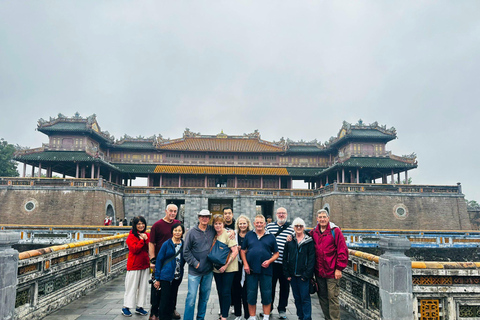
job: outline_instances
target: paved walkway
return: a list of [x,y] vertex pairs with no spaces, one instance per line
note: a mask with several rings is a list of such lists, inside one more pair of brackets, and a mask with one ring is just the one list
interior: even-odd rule
[[[59,310],[44,318],[44,320],[90,320],[99,319],[103,320],[116,319],[129,319],[121,314],[121,309],[123,304],[124,286],[124,282],[125,274],[120,276]],[[219,301],[215,285],[213,280],[211,293],[207,309],[207,315],[205,320],[218,320]],[[187,273],[179,289],[177,307],[178,312],[183,315],[187,290]],[[323,314],[321,310],[316,296],[312,296],[312,320],[324,319]],[[289,301],[287,309],[287,316],[288,320],[297,320],[296,311],[292,294],[290,293]],[[350,315],[342,309],[341,320],[356,320]],[[149,318],[134,314],[130,319],[147,319]],[[278,314],[275,310],[271,319],[278,320]],[[261,304],[257,304],[257,314],[262,311]],[[227,320],[233,320],[235,317],[232,313]],[[144,309],[149,310],[149,308]]]

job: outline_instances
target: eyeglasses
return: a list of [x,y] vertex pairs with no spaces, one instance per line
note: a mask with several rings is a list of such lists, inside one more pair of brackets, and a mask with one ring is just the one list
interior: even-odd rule
[[216,214],[212,217],[215,219],[219,218],[223,218],[223,215],[219,214]]
[[199,216],[199,218],[210,218],[210,216]]
[[302,228],[305,226],[301,225],[295,225],[296,228]]

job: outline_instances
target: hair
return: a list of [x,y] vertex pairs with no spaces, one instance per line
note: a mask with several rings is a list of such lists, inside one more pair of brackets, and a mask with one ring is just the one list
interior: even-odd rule
[[305,223],[304,220],[298,217],[294,219],[292,223],[293,226],[299,225],[303,225],[301,226],[305,227]]
[[166,206],[166,210],[167,212],[170,206],[175,206],[177,209],[178,211],[178,206],[173,203],[171,203]]
[[175,229],[180,226],[182,230],[182,235],[186,234],[185,233],[185,229],[183,225],[184,224],[182,224],[178,222],[179,223],[174,223],[171,228],[171,232],[172,236],[173,234],[174,229]]
[[327,217],[329,217],[329,213],[328,210],[324,209],[321,209],[317,211],[317,218],[319,214],[322,213],[326,213]]
[[277,214],[279,210],[285,211],[286,214],[288,214],[287,209],[283,207],[278,207],[280,208],[277,208],[276,212]]
[[236,229],[237,235],[240,231],[239,226],[239,220],[241,219],[245,219],[247,223],[247,232],[252,230],[253,228],[250,220],[247,216],[243,215],[240,215],[236,220],[235,227],[235,231]]
[[224,212],[226,210],[231,210],[233,214],[233,208],[229,206],[225,207],[224,207],[222,211]]
[[212,222],[213,224],[217,222],[223,222],[221,223],[225,224],[225,220],[223,216],[224,215],[219,214],[215,214],[213,217]]
[[145,225],[144,233],[147,229],[147,224],[145,218],[142,216],[136,216],[134,217],[133,218],[132,229],[132,233],[137,237],[139,237],[137,229],[137,225],[139,222],[143,222]]
[[265,217],[263,215],[259,214],[257,214],[254,219],[254,221],[258,218],[262,219],[264,222],[266,221]]

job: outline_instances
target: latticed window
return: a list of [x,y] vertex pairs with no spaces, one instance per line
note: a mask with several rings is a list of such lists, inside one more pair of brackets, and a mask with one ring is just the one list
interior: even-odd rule
[[419,318],[417,319],[424,320],[440,320],[444,319],[443,314],[443,304],[441,300],[439,299],[420,299],[419,302],[418,306],[419,308],[418,312]]

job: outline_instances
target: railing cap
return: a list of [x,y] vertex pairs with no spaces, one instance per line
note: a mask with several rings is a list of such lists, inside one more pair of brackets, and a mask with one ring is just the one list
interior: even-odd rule
[[381,237],[378,245],[380,249],[383,249],[387,251],[395,251],[402,252],[408,250],[411,246],[411,242],[405,237]]
[[21,237],[20,233],[16,232],[14,232],[0,231],[0,247],[9,247],[19,242],[20,241]]

